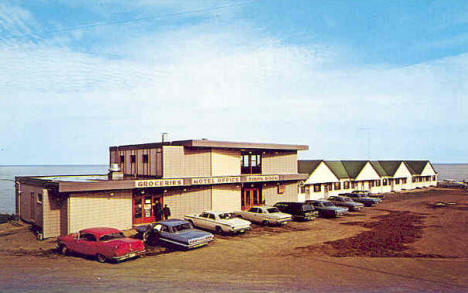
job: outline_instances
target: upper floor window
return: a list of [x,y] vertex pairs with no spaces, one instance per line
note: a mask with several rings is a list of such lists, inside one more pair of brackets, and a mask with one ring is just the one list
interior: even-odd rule
[[148,154],[144,154],[142,158],[143,162],[144,163],[148,163]]
[[120,163],[124,163],[125,161],[125,156],[124,155],[120,155]]
[[260,174],[261,172],[261,154],[243,153],[242,152],[241,159],[241,173],[244,174]]
[[130,157],[131,161],[131,163],[135,163],[136,159],[136,156],[135,155],[131,155]]

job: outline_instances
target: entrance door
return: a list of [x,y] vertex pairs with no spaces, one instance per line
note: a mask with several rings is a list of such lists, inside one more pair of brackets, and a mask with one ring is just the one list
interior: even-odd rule
[[262,196],[259,188],[244,188],[242,189],[241,202],[241,208],[242,210],[246,210],[255,205],[261,205],[262,203]]
[[162,195],[158,194],[148,194],[146,195],[134,195],[133,200],[133,223],[136,224],[149,223],[161,220],[161,214],[157,212],[157,208],[158,204],[161,209],[163,205],[162,199]]

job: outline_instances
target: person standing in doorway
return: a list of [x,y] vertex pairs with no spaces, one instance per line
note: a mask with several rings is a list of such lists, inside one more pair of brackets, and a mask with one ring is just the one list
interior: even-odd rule
[[155,221],[159,221],[162,220],[162,206],[160,201],[158,200],[156,200],[156,204],[155,202],[153,213],[154,213]]
[[163,212],[164,217],[166,220],[170,218],[169,217],[171,216],[170,208],[167,205],[167,203],[164,207],[162,212]]

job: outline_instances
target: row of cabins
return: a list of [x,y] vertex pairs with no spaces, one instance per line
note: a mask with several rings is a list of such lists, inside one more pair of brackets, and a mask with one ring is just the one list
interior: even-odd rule
[[303,174],[307,174],[308,178],[299,186],[298,196],[299,200],[326,198],[330,196],[353,191],[354,190],[366,190],[372,193],[382,193],[428,187],[437,185],[437,173],[430,162],[426,160],[416,161],[412,160],[358,161],[356,160],[348,161],[304,160],[298,161],[298,171]]
[[400,164],[392,163],[357,161],[298,161],[297,157],[298,151],[307,150],[309,146],[299,145],[214,141],[202,139],[115,146],[109,147],[109,174],[93,175],[26,176],[16,177],[16,213],[21,219],[38,227],[45,238],[73,233],[87,227],[106,226],[126,230],[141,224],[151,223],[160,220],[154,206],[167,205],[170,209],[173,218],[181,218],[186,214],[212,210],[238,211],[262,204],[272,205],[280,201],[297,201],[315,198],[322,198],[332,194],[359,189],[381,192],[427,186],[433,184],[436,179],[434,170],[428,161],[406,161]]

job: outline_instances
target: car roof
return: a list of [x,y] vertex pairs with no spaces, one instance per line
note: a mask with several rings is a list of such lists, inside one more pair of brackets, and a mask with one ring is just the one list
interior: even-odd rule
[[164,224],[164,225],[172,227],[175,226],[182,224],[184,224],[188,223],[187,221],[178,219],[170,219],[166,220],[157,222],[157,224]]
[[203,212],[215,214],[220,214],[229,213],[233,213],[229,211],[212,210],[205,210],[207,211],[203,211]]
[[92,234],[97,238],[95,239],[99,239],[101,236],[114,233],[120,233],[121,231],[117,229],[113,228],[105,227],[93,227],[91,228],[87,228],[79,231],[80,234],[87,233]]

